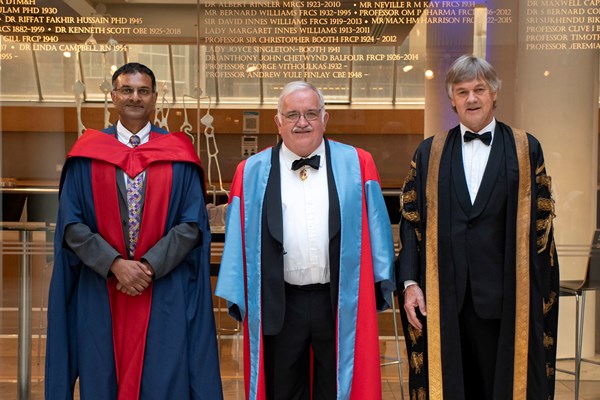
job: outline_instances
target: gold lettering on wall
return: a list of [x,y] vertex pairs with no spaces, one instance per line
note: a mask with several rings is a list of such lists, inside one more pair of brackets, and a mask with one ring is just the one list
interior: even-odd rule
[[526,50],[534,51],[577,50],[600,50],[600,0],[527,0],[527,10],[525,20],[525,36]]

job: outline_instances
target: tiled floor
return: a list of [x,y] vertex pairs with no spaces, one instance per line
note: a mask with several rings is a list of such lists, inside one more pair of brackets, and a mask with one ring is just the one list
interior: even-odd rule
[[[588,363],[582,363],[581,370],[579,400],[600,400],[600,365]],[[574,387],[574,380],[573,376],[561,372],[557,372],[557,380],[555,390],[555,400],[570,400],[575,398]],[[557,367],[566,370],[573,370],[573,361],[559,361]],[[600,361],[600,354],[596,354],[593,360]]]

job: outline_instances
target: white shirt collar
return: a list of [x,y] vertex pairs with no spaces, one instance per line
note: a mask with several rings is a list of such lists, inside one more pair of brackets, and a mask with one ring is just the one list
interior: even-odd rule
[[[129,141],[130,137],[135,134],[124,127],[120,120],[116,124],[117,136],[119,141],[124,144],[131,147]],[[140,139],[140,144],[146,143],[149,139],[149,135],[151,130],[151,124],[149,121],[139,132],[135,133]]]
[[[281,148],[281,153],[283,157],[283,160],[287,169],[291,170],[292,164],[295,160],[304,157],[299,156],[294,153],[288,148],[286,146],[283,142]],[[314,155],[320,155],[320,167],[324,166],[325,150],[324,138],[321,143],[317,149],[310,154],[307,158],[311,157]]]

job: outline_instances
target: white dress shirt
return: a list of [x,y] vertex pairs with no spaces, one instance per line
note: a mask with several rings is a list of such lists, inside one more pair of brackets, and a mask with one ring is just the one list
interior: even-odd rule
[[[463,162],[465,176],[471,200],[471,204],[473,204],[477,195],[489,157],[494,136],[494,131],[496,124],[495,117],[491,123],[475,134],[481,134],[487,132],[491,132],[492,140],[489,145],[484,144],[481,140],[472,140],[466,144],[464,141],[464,135],[469,129],[461,123],[460,125]],[[403,283],[405,289],[409,286],[416,284],[416,281],[408,280]]]
[[[128,146],[129,147],[133,147],[130,143],[130,137],[134,134],[124,127],[120,121],[117,121],[116,129],[117,133],[117,137],[120,142]],[[139,132],[135,133],[140,139],[140,145],[148,142],[150,134],[151,128],[151,124],[149,121]],[[126,187],[128,182],[128,177],[126,173],[124,173]],[[142,174],[146,174],[143,170]],[[145,178],[145,175],[142,176]]]
[[474,132],[478,135],[487,132],[491,132],[492,137],[492,141],[489,146],[485,144],[480,140],[472,140],[466,143],[464,141],[465,132],[469,129],[461,123],[460,126],[462,141],[462,151],[464,172],[471,200],[471,204],[474,204],[483,176],[489,157],[494,137],[494,131],[496,124],[496,120],[492,119],[491,123],[478,132]]
[[[330,282],[329,253],[329,199],[327,175],[327,164],[325,154],[325,145],[323,141],[320,146],[309,156],[320,155],[320,166],[318,170],[305,166],[293,172],[291,167],[294,160],[301,158],[291,151],[283,144],[279,155],[280,165],[283,225],[284,267],[284,280],[290,284],[299,285],[326,283]],[[300,179],[300,175],[305,168],[307,176],[305,180]]]

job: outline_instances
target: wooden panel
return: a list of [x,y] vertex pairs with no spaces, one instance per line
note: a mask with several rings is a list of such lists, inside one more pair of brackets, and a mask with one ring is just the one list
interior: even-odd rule
[[363,110],[328,110],[330,116],[327,128],[327,133],[358,134],[368,134],[372,133],[383,134],[422,134],[424,129],[424,110],[409,110],[387,109],[385,110],[365,109]]
[[[361,110],[339,109],[331,109],[327,130],[327,134],[422,134],[424,125],[424,110],[366,109]],[[75,107],[3,106],[1,112],[1,121],[0,130],[8,132],[77,132],[77,115]],[[209,112],[214,118],[214,129],[219,134],[243,134],[243,111],[254,111],[259,113],[259,125],[261,134],[277,134],[276,124],[273,120],[277,110],[273,109],[213,109]],[[104,120],[102,107],[87,107],[82,109],[82,121],[87,128],[102,129]],[[171,131],[179,130],[184,121],[183,108],[174,108],[169,111],[168,123]],[[196,127],[197,113],[196,109],[188,109],[188,118],[194,132],[199,131]],[[110,120],[113,124],[117,118],[115,110],[110,108]],[[200,109],[200,117],[206,113],[206,109]],[[203,132],[205,128],[202,124],[200,131]]]

